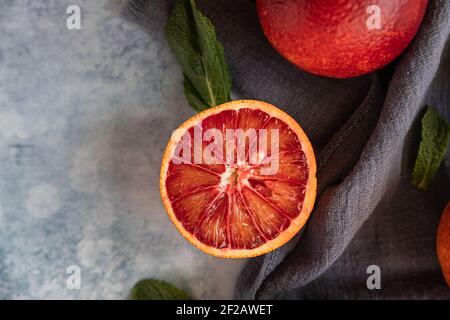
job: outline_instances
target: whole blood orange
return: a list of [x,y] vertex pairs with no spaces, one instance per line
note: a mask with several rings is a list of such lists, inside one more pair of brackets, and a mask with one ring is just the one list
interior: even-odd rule
[[450,202],[449,202],[443,212],[440,221],[438,228],[437,237],[437,253],[444,277],[449,287],[450,287]]
[[428,0],[341,0],[337,1],[323,0],[257,0],[257,8],[260,22],[265,34],[270,42],[280,54],[300,68],[314,74],[338,78],[344,78],[353,77],[368,73],[380,68],[392,61],[407,47],[415,35],[423,18],[427,6]]
[[307,220],[313,207],[316,191],[316,164],[313,149],[307,137],[297,122],[287,114],[271,104],[252,100],[240,100],[226,103],[199,113],[181,125],[170,138],[163,157],[160,175],[160,190],[163,203],[171,220],[182,235],[195,246],[205,252],[219,257],[234,258],[252,257],[266,253],[279,247],[292,238],[303,226]]

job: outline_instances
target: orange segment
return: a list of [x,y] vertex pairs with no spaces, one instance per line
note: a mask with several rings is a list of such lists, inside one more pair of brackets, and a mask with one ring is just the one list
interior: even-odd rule
[[269,202],[283,211],[283,213],[291,218],[291,219],[296,217],[301,209],[305,194],[305,186],[303,185],[274,178],[273,180],[267,179],[249,179],[249,182],[253,189],[263,196]]
[[180,164],[176,165],[170,162],[169,169],[169,174],[167,177],[166,186],[171,200],[174,200],[179,197],[208,187],[217,186],[220,181],[220,176],[202,167],[188,164]]
[[274,106],[260,101],[248,100],[240,100],[231,102],[203,111],[181,125],[170,139],[163,156],[160,180],[160,188],[162,200],[170,218],[183,236],[194,245],[205,252],[219,257],[234,258],[252,257],[266,253],[286,243],[302,228],[309,216],[314,203],[316,190],[316,165],[313,150],[308,139],[299,125],[288,115]]
[[241,197],[237,194],[230,198],[232,199],[231,206],[231,211],[233,213],[230,217],[229,225],[230,227],[230,237],[232,245],[232,249],[252,249],[260,246],[266,242],[263,236],[261,231],[257,228],[249,213],[245,207]]
[[226,223],[227,216],[228,204],[227,195],[223,193],[219,193],[217,196],[205,209],[197,223],[194,232],[195,236],[203,243],[207,243],[216,248],[224,248],[229,246],[229,240],[227,234],[227,221]]
[[214,190],[205,190],[198,192],[186,195],[187,196],[180,196],[177,200],[173,202],[172,206],[177,220],[182,221],[183,227],[190,232],[193,233],[196,229],[201,219],[204,212],[211,204],[215,198],[218,194],[218,191]]
[[254,218],[255,223],[266,239],[271,240],[280,234],[290,223],[290,219],[283,214],[282,212],[272,205],[262,196],[246,187],[244,187],[242,193],[244,200],[247,205],[247,209]]

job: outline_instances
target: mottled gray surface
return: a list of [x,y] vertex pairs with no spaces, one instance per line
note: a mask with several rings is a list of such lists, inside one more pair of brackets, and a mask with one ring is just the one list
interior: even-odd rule
[[[158,180],[161,152],[172,129],[193,113],[182,95],[180,71],[165,44],[120,16],[121,2],[109,0],[86,0],[68,1],[52,0],[4,1],[0,2],[0,292],[0,298],[66,298],[105,299],[126,297],[132,285],[142,277],[154,277],[168,280],[185,289],[198,298],[228,298],[232,296],[236,276],[241,267],[241,261],[226,261],[207,256],[189,245],[177,232],[166,215],[159,197]],[[73,263],[80,266],[82,274],[81,290],[68,290],[66,286],[66,268]],[[81,8],[82,30],[66,29],[66,7],[77,3]]]

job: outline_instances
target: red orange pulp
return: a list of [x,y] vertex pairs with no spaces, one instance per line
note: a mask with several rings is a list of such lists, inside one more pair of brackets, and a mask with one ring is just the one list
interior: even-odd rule
[[[316,191],[316,164],[313,149],[307,137],[298,123],[287,114],[271,104],[253,100],[239,100],[226,103],[199,113],[181,125],[170,138],[163,156],[160,177],[160,189],[162,200],[170,218],[180,233],[192,244],[206,253],[225,258],[240,258],[257,256],[275,249],[289,241],[305,224],[313,207]],[[201,141],[203,149],[195,148],[193,141],[183,140],[185,136],[193,137],[196,129],[205,133],[209,129],[219,130],[225,138],[227,129],[257,130],[266,129],[268,133],[266,141],[274,141],[274,128],[278,134],[278,140],[275,145],[270,144],[265,153],[258,148],[258,163],[251,162],[249,152],[250,138],[246,141],[245,158],[238,161],[236,148],[231,161],[222,163],[209,163],[179,162],[180,157],[188,154],[189,158],[194,159],[199,150],[206,150],[209,141]],[[267,175],[262,172],[270,165],[261,159],[277,159],[278,167],[275,173]],[[218,152],[225,156],[228,140],[223,142]]]

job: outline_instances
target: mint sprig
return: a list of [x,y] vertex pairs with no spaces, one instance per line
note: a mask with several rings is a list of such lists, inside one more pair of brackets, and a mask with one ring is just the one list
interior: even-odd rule
[[440,117],[437,111],[433,107],[428,107],[422,119],[421,126],[422,124],[421,140],[418,153],[413,171],[412,184],[419,189],[426,190],[437,171],[445,155],[450,138],[450,126],[444,119]]
[[152,279],[145,279],[136,283],[131,292],[131,299],[136,300],[191,300],[191,297],[185,292],[164,281]]
[[225,60],[224,51],[223,47],[217,39],[214,26],[208,18],[201,13],[196,6],[194,0],[178,0],[166,23],[165,30],[167,40],[170,47],[181,66],[184,74],[184,92],[189,104],[195,109],[199,111],[230,101],[231,87],[231,79],[228,66]]

